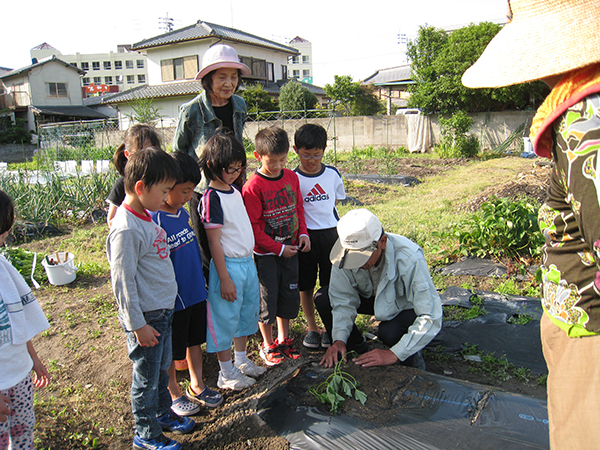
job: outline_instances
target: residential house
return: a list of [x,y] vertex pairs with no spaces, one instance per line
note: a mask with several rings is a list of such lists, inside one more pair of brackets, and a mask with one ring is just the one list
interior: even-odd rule
[[288,65],[288,73],[290,78],[294,78],[305,83],[312,84],[313,80],[312,53],[312,46],[311,42],[298,36],[289,42],[290,46],[298,50],[300,53],[289,58]]
[[361,82],[363,84],[370,84],[374,86],[375,90],[375,95],[382,100],[386,101],[388,114],[391,114],[392,105],[401,108],[406,108],[408,99],[411,95],[408,91],[408,85],[413,84],[410,64],[403,65],[379,70]]
[[25,67],[0,74],[0,109],[8,108],[12,113],[14,119],[21,118],[26,121],[27,129],[37,133],[37,126],[44,123],[103,118],[106,116],[83,105],[83,99],[80,87],[81,83],[80,79],[84,71],[54,56],[50,56]]
[[146,56],[131,50],[131,45],[118,45],[116,53],[111,51],[107,53],[89,54],[78,53],[70,55],[64,55],[46,42],[31,49],[31,58],[41,59],[50,56],[55,56],[87,72],[81,79],[82,90],[84,97],[96,96],[98,92],[109,92],[113,93],[141,86],[147,84],[147,67]]
[[[201,82],[194,79],[202,65],[202,57],[209,47],[217,43],[224,43],[235,48],[240,58],[251,70],[251,74],[243,79],[244,83],[261,83],[271,95],[278,96],[280,88],[288,79],[288,59],[300,53],[297,49],[235,29],[199,20],[192,25],[141,41],[132,45],[132,49],[147,56],[148,85],[136,88],[117,94],[111,94],[103,96],[103,103],[112,105],[118,109],[122,126],[128,126],[125,118],[133,115],[136,99],[153,99],[153,106],[163,118],[162,126],[171,126],[176,120],[179,114],[179,107],[184,103],[194,98],[202,89]],[[325,94],[321,88],[304,84],[316,94],[321,103],[325,103]]]

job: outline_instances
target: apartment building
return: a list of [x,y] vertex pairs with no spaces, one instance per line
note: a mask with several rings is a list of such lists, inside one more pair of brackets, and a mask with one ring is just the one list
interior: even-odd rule
[[313,84],[312,52],[312,46],[311,42],[298,36],[289,42],[289,46],[298,50],[300,54],[290,56],[288,60],[288,75],[290,78],[294,78],[305,83]]

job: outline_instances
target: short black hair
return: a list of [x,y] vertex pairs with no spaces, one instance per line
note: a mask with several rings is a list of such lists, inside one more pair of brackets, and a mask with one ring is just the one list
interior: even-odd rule
[[297,151],[303,148],[308,150],[317,149],[325,150],[327,143],[327,132],[321,125],[308,123],[303,125],[295,131],[294,142]]
[[4,234],[6,232],[10,230],[14,222],[14,206],[12,200],[9,195],[4,192],[5,191],[0,190],[0,234]]
[[[214,75],[218,69],[214,69],[216,70],[211,71],[207,74],[201,79],[201,83],[204,89],[207,93],[211,94],[213,93],[212,86],[212,79]],[[234,91],[236,93],[242,82],[242,73],[241,69],[237,69],[238,75],[238,82]]]
[[289,150],[289,139],[287,133],[282,129],[275,126],[263,129],[258,132],[255,138],[255,148],[257,153],[262,156],[271,155],[280,155],[287,154]]
[[232,131],[224,127],[219,127],[206,144],[198,161],[198,164],[202,170],[206,178],[210,180],[221,179],[222,170],[227,168],[234,163],[239,162],[245,167],[247,161],[244,146],[236,137]]
[[113,157],[113,162],[120,175],[124,176],[124,169],[127,162],[127,158],[124,153],[126,149],[130,155],[142,148],[145,142],[149,141],[152,146],[157,147],[161,147],[160,139],[157,131],[152,125],[146,124],[135,124],[126,131],[124,137],[123,142],[117,149]]
[[125,168],[125,176],[124,183],[126,193],[132,194],[135,193],[135,185],[138,181],[142,181],[146,187],[150,187],[164,181],[171,180],[175,183],[181,178],[181,172],[175,159],[158,147],[149,147],[137,151],[132,155],[129,158]]
[[196,160],[188,154],[184,152],[180,151],[176,151],[170,154],[177,163],[181,172],[181,178],[177,179],[177,184],[181,184],[185,183],[190,182],[196,185],[200,182],[201,178],[201,174],[200,169]]

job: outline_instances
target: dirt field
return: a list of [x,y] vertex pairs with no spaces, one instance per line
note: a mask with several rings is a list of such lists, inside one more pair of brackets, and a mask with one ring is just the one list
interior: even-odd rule
[[[114,302],[109,279],[105,277],[79,277],[71,285],[57,287],[45,286],[35,292],[51,323],[51,329],[35,339],[36,349],[52,373],[53,380],[50,388],[36,392],[37,434],[37,448],[68,449],[94,448],[109,449],[130,449],[133,435],[129,393],[131,366],[125,351],[124,335],[116,318]],[[275,387],[291,376],[300,365],[317,363],[324,352],[301,348],[301,335],[294,335],[296,347],[303,350],[304,357],[296,362],[287,361],[279,367],[269,369],[252,388],[240,393],[224,391],[225,403],[214,410],[203,409],[194,418],[198,425],[192,434],[176,438],[188,449],[287,449],[288,442],[274,433],[255,413],[259,401]],[[492,384],[509,391],[545,399],[545,388],[532,380],[527,382],[510,379],[501,383],[483,372],[472,371],[470,363],[459,357],[444,360],[428,355],[426,362],[430,371],[482,384]],[[517,178],[488,190],[469,200],[469,208],[475,209],[491,195],[522,194],[542,199],[549,172],[547,167],[533,167],[524,161],[524,171]],[[408,158],[397,161],[397,174],[413,176],[422,180],[466,161],[415,160]],[[215,356],[204,356],[204,378],[207,385],[216,388],[218,366]],[[23,245],[38,251],[55,245],[63,237],[55,237]],[[386,186],[373,185],[352,191],[353,197],[367,200],[370,190],[386,189]],[[476,289],[492,290],[494,284],[488,279],[470,278]],[[368,384],[371,371],[358,369],[352,371],[362,384]],[[250,341],[251,356],[258,365],[263,363],[257,355],[258,337]],[[381,377],[381,390],[392,389],[395,380]],[[186,387],[187,372],[178,374],[178,380]],[[301,393],[307,402],[314,403],[315,399],[307,392]],[[448,280],[448,284],[460,286],[463,280],[457,278]],[[354,403],[348,402],[343,408],[359,407]],[[376,331],[376,323],[372,323],[372,331]]]

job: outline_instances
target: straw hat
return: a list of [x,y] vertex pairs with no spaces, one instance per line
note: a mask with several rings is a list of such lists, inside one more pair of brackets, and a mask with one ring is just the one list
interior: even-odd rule
[[600,0],[508,0],[508,22],[492,40],[476,63],[463,74],[462,81],[465,86],[473,88],[492,87],[500,87],[527,82],[560,74],[600,61]]
[[201,79],[210,72],[222,68],[229,68],[240,69],[243,75],[250,75],[251,71],[248,66],[240,62],[237,52],[233,47],[223,44],[216,44],[209,48],[205,53],[202,60],[202,68],[195,77],[196,81]]
[[365,209],[357,209],[350,211],[341,218],[337,225],[337,230],[339,238],[334,245],[330,253],[330,261],[337,267],[345,269],[356,269],[362,267],[369,259],[373,253],[378,247],[378,243],[381,237],[383,229],[379,219],[372,213]]

